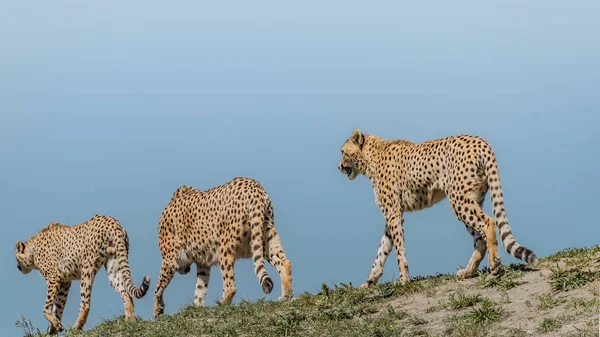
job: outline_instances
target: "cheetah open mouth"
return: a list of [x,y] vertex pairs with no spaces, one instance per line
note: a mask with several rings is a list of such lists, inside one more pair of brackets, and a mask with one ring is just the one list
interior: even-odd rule
[[352,168],[350,167],[342,167],[342,170],[349,178],[352,173]]

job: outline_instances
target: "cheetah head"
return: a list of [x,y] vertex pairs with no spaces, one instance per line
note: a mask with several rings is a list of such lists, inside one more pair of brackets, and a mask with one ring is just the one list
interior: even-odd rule
[[15,249],[15,255],[17,262],[17,267],[23,274],[27,274],[32,271],[35,267],[31,250],[26,244],[20,241],[17,241]]
[[364,168],[359,164],[365,161],[364,160],[363,146],[365,141],[365,137],[360,130],[357,129],[353,131],[352,135],[343,145],[341,149],[342,155],[341,159],[338,165],[338,169],[343,173],[347,175],[350,180],[355,179],[357,175],[364,172]]

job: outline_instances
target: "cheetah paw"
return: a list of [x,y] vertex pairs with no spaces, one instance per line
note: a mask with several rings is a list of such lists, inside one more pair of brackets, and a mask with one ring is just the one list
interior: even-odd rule
[[476,275],[476,271],[470,271],[466,268],[464,268],[457,271],[456,275],[458,279],[466,279],[474,277]]
[[405,278],[402,278],[396,281],[397,286],[398,285],[405,285],[410,282],[409,280]]
[[500,276],[504,274],[504,268],[502,268],[502,266],[500,258],[495,258],[494,261],[495,262],[491,265],[489,269],[490,269],[491,275],[496,276]]
[[289,294],[282,294],[278,299],[278,301],[284,301],[292,299],[293,295],[292,293],[287,293]]
[[374,284],[374,282],[368,280],[368,281],[362,284],[359,288],[360,289],[366,289],[372,287]]
[[164,307],[160,307],[155,309],[154,318],[155,320],[159,318],[158,317],[164,314]]
[[64,331],[64,327],[63,327],[62,323],[59,322],[54,326],[51,325],[51,326],[49,330],[53,332],[49,332],[49,334],[58,334],[60,332]]
[[55,326],[51,324],[48,329],[47,334],[50,335],[56,335],[60,332],[62,332],[64,328],[63,328],[62,324],[59,323],[55,328]]

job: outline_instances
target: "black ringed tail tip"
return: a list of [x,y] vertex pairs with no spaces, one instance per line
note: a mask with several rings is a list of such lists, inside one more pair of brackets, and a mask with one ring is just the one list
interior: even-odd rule
[[264,293],[269,294],[272,290],[274,286],[274,284],[271,278],[270,277],[266,277],[262,283],[262,288],[264,292]]
[[530,264],[535,265],[536,265],[540,262],[539,261],[537,257],[536,254],[531,251],[527,251],[530,253],[525,257],[525,261]]
[[150,278],[149,276],[145,276],[142,283],[139,288],[132,291],[132,295],[138,299],[144,297],[147,292],[149,289]]

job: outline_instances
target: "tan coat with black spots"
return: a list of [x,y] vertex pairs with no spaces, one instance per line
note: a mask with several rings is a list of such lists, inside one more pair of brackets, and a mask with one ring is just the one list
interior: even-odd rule
[[286,257],[274,224],[273,207],[268,195],[257,181],[247,178],[236,178],[226,184],[204,191],[187,186],[179,187],[160,217],[158,232],[158,241],[162,257],[162,264],[155,292],[154,309],[155,318],[164,313],[163,293],[176,272],[183,274],[188,274],[193,263],[197,268],[197,276],[194,305],[199,306],[203,305],[209,281],[211,266],[219,264],[223,280],[223,292],[222,303],[230,302],[236,292],[234,266],[236,259],[253,257],[255,272],[264,292],[269,294],[273,287],[273,282],[265,270],[264,259],[276,268],[281,277],[282,293],[280,300],[292,297],[291,263]]
[[[360,287],[368,287],[377,283],[383,273],[383,266],[393,246],[396,248],[398,265],[401,273],[400,282],[404,283],[410,280],[404,244],[403,213],[420,210],[431,206],[447,197],[455,214],[465,225],[474,242],[474,251],[466,267],[456,272],[459,278],[471,277],[476,274],[480,263],[488,250],[488,260],[491,272],[497,275],[501,270],[501,263],[498,251],[495,227],[498,227],[502,242],[509,254],[530,264],[535,264],[539,261],[532,251],[516,242],[508,225],[496,158],[491,146],[480,137],[469,135],[453,136],[417,144],[404,140],[384,140],[374,135],[363,134],[360,130],[354,130],[351,137],[342,145],[342,157],[338,165],[339,170],[352,180],[359,174],[365,175],[372,183],[376,201],[386,220],[386,225],[371,272],[366,282]],[[488,188],[491,192],[495,220],[483,212],[482,207]]]
[[75,226],[68,226],[58,223],[51,223],[26,242],[17,241],[15,251],[18,269],[25,275],[37,268],[47,282],[47,296],[43,311],[46,318],[50,323],[49,334],[55,334],[63,330],[61,320],[72,280],[81,280],[80,287],[81,302],[79,315],[73,329],[82,329],[86,322],[90,308],[91,291],[95,276],[101,267],[105,266],[111,286],[121,295],[125,308],[125,315],[128,320],[135,321],[134,305],[131,297],[142,298],[149,288],[150,277],[146,276],[139,288],[135,287],[131,277],[128,259],[129,242],[127,234],[116,219],[108,216],[96,215],[91,219]]

